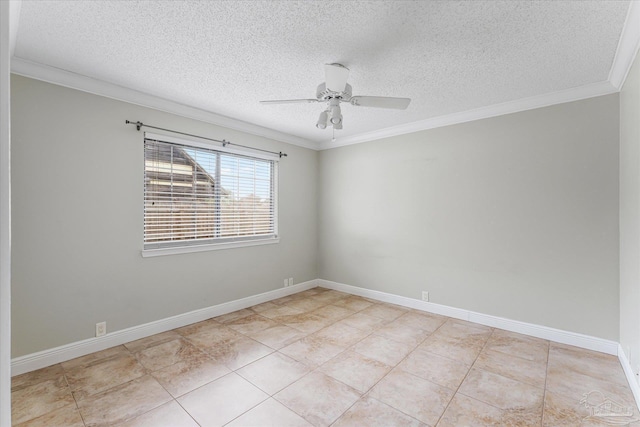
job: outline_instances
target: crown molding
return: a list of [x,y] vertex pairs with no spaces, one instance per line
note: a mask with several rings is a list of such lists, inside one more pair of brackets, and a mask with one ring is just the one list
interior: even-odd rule
[[621,34],[612,66],[610,71],[608,81],[619,91],[621,90],[625,80],[640,47],[640,1],[632,0],[630,4]]
[[10,55],[13,57],[15,50],[16,43],[19,24],[21,5],[22,7],[22,0],[10,0],[9,5],[9,31]]
[[324,150],[348,145],[357,144],[400,135],[488,118],[513,113],[599,96],[619,92],[610,82],[606,81],[569,89],[492,105],[471,110],[439,116],[423,120],[342,138],[338,138],[334,141],[325,141],[320,144],[319,149]]
[[[12,72],[17,74],[114,99],[152,108],[228,128],[314,150],[323,150],[361,143],[462,123],[600,96],[615,93],[620,91],[640,47],[640,0],[631,0],[612,66],[607,81],[599,82],[568,89],[436,117],[336,139],[335,141],[328,140],[318,143],[293,135],[192,107],[162,98],[60,69],[24,60],[16,57],[12,58]],[[21,0],[12,0],[12,31],[17,31]],[[15,47],[15,33],[12,38],[12,46]]]
[[23,76],[146,107],[252,134],[314,150],[324,150],[371,141],[456,124],[559,104],[619,92],[617,88],[608,81],[591,84],[569,89],[521,99],[427,119],[373,131],[317,143],[296,136],[217,114],[117,85],[67,71],[13,57],[11,63],[12,72]]
[[28,61],[14,56],[11,61],[11,69],[12,73],[109,98],[151,108],[162,111],[228,128],[306,148],[318,150],[317,144],[306,139],[207,111],[121,86],[60,69]]

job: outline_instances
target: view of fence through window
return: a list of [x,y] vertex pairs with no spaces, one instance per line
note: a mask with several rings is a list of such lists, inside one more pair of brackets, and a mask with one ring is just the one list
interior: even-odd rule
[[263,237],[271,237],[275,235],[274,182],[274,165],[273,161],[154,140],[145,138],[144,240],[146,249],[240,240]]

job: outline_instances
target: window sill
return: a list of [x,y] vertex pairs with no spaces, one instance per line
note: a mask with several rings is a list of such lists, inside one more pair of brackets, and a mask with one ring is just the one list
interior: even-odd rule
[[142,250],[141,252],[142,258],[151,257],[199,252],[218,250],[230,249],[244,247],[274,244],[279,243],[280,238],[272,238],[270,239],[251,240],[234,242],[189,246]]

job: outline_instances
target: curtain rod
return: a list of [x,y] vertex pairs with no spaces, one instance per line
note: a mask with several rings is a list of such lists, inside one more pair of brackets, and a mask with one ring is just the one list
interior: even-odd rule
[[145,124],[139,121],[133,122],[134,121],[125,120],[125,123],[135,125],[138,131],[140,131],[141,127],[145,127],[174,133],[182,135],[194,137],[211,141],[221,143],[225,147],[228,145],[233,145],[247,149],[278,155],[280,158],[287,157],[287,154],[282,152],[277,152],[256,148],[233,143],[229,141],[210,138],[192,134],[158,127]]

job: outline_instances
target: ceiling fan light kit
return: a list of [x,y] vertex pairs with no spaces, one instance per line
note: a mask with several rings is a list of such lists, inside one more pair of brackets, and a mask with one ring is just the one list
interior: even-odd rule
[[340,103],[348,103],[354,106],[395,109],[403,110],[407,108],[412,99],[404,98],[369,96],[352,96],[352,86],[346,83],[349,75],[349,69],[341,64],[333,63],[331,64],[325,64],[325,82],[318,85],[316,92],[316,99],[300,99],[259,101],[263,104],[277,104],[308,103],[323,102],[327,104],[327,109],[321,112],[316,125],[317,129],[325,129],[330,125],[336,130],[343,129],[343,118],[340,106]]
[[316,127],[320,129],[325,129],[327,126],[328,119],[328,115],[327,111],[324,111],[320,113],[320,114]]

